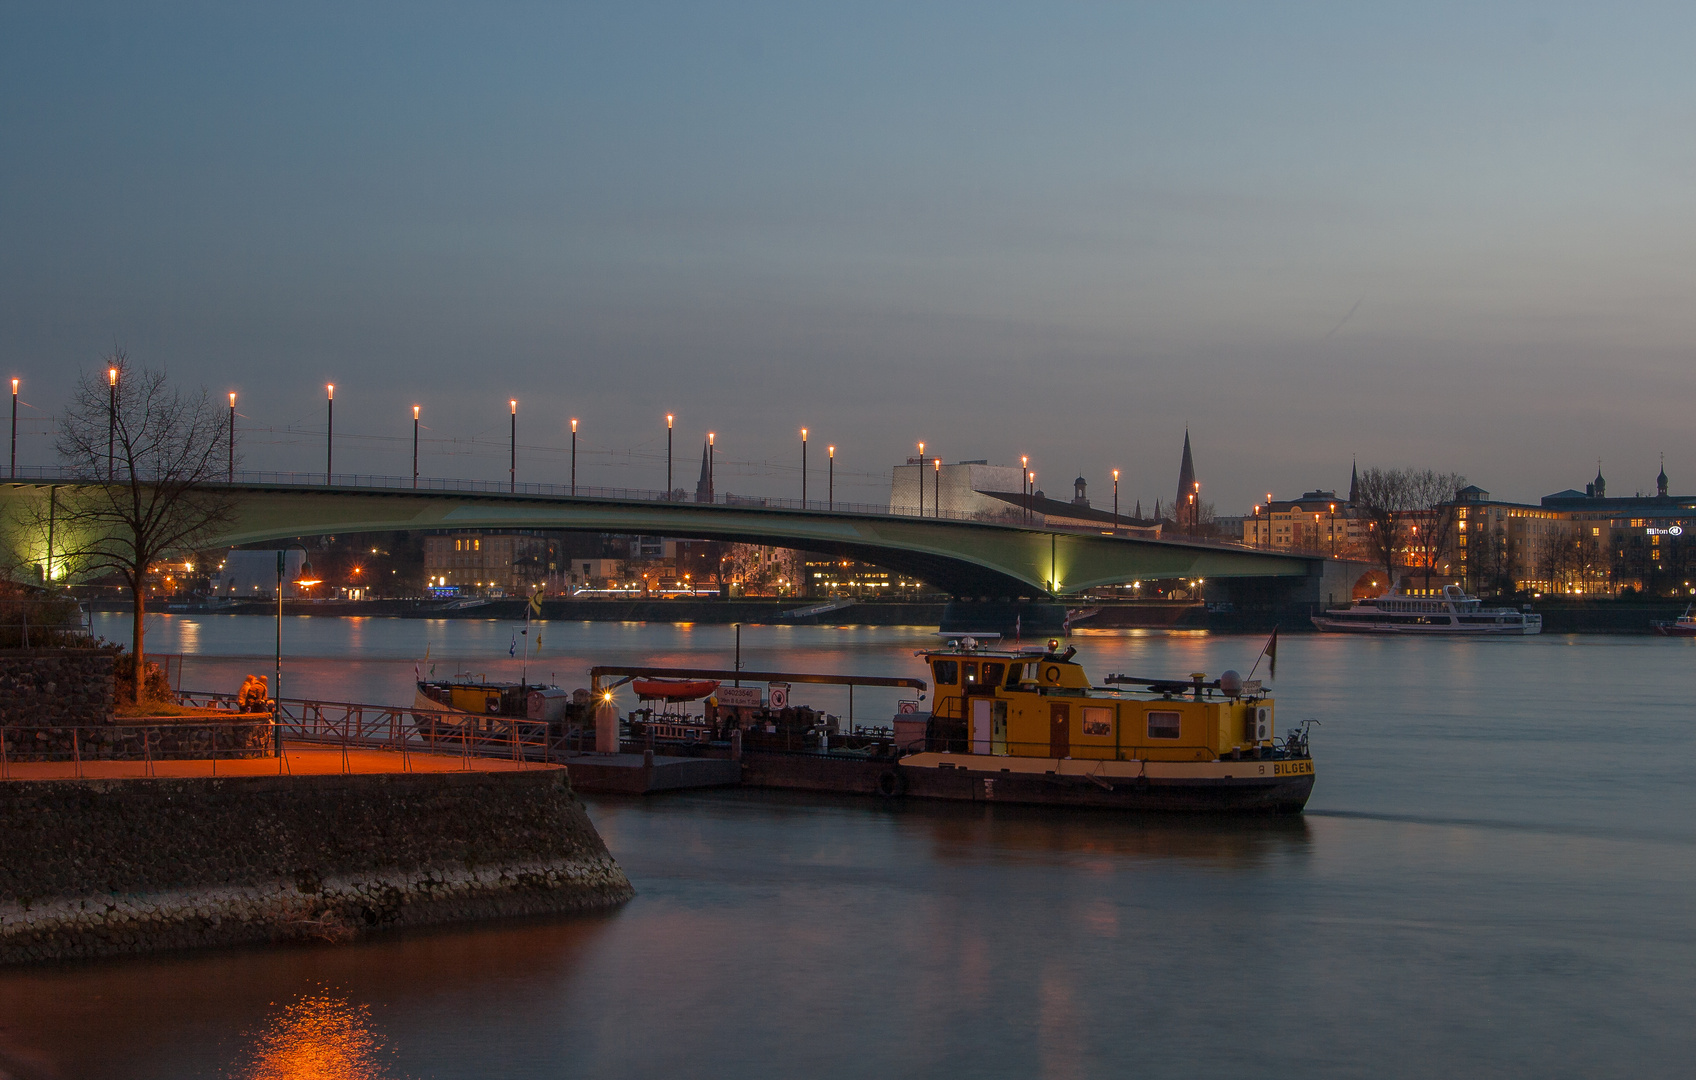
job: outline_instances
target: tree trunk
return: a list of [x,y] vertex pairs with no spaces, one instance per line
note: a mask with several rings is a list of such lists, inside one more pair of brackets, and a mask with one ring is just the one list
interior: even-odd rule
[[146,676],[144,642],[145,596],[143,580],[138,576],[132,586],[133,608],[132,648],[135,664],[135,675],[134,686],[135,702],[138,706],[143,702]]

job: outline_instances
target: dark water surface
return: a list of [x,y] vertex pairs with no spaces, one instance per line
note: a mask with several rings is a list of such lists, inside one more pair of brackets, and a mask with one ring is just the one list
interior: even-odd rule
[[[1306,816],[1273,822],[1191,819],[727,792],[588,802],[593,818],[639,895],[613,915],[415,933],[352,946],[246,950],[0,972],[0,1053],[20,1077],[199,1077],[1378,1076],[1690,1076],[1696,1069],[1696,714],[1690,641],[1554,636],[1508,641],[1386,641],[1308,636],[1283,639],[1276,685],[1280,723],[1314,716],[1318,785]],[[516,674],[510,623],[287,619],[285,694],[403,704],[427,644],[440,676],[460,665],[496,678]],[[589,663],[658,659],[719,665],[730,660],[730,627],[553,623],[530,671],[575,687]],[[936,639],[917,628],[746,628],[745,666],[917,675],[911,651]],[[186,654],[184,686],[232,690],[247,671],[267,672],[274,625],[261,618],[160,618],[151,647]],[[1082,634],[1075,638],[1091,673],[1177,674],[1250,667],[1261,640],[1200,635]],[[855,698],[856,714],[886,714],[894,700]]]

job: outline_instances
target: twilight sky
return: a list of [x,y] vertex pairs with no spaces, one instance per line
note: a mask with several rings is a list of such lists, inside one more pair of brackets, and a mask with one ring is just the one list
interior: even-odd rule
[[838,498],[884,501],[890,468],[921,438],[947,459],[1032,457],[1042,488],[1059,495],[1081,471],[1100,506],[1119,466],[1124,503],[1171,499],[1186,424],[1206,497],[1237,513],[1264,494],[1346,485],[1350,459],[1461,471],[1499,497],[1528,500],[1591,478],[1599,455],[1613,494],[1651,489],[1662,449],[1675,490],[1696,491],[1696,63],[1696,9],[1688,5],[1304,5],[787,3],[430,6],[424,4],[8,5],[0,10],[0,376],[24,378],[23,464],[51,462],[45,430],[73,375],[117,345],[219,395],[238,389],[250,468],[322,469],[323,383],[337,383],[338,470],[408,473],[411,405],[424,406],[426,475],[505,478],[508,397],[520,398],[520,479],[563,481],[566,417],[581,417],[580,483],[651,488],[664,484],[664,412],[678,413],[679,481],[692,485],[705,430],[720,433],[720,491],[797,495],[799,426],[839,448]]

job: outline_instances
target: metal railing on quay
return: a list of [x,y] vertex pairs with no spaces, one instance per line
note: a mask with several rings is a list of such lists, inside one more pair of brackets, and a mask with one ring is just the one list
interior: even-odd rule
[[[445,709],[424,709],[356,703],[284,698],[275,702],[275,738],[293,745],[324,746],[338,749],[345,755],[352,749],[379,750],[402,754],[404,767],[409,767],[408,756],[417,753],[459,756],[468,763],[471,758],[509,759],[521,763],[550,763],[562,756],[563,734],[556,734],[547,721],[466,713]],[[235,694],[178,690],[178,701],[188,706],[235,709],[238,700]],[[260,713],[236,714],[271,720],[271,711]]]

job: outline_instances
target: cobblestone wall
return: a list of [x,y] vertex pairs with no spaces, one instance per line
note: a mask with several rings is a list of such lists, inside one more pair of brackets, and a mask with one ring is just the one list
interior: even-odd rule
[[111,717],[114,703],[113,670],[117,649],[80,649],[0,650],[0,724],[100,724]]
[[562,768],[539,768],[514,772],[0,782],[0,836],[7,837],[0,865],[0,964],[192,947],[306,940],[346,940],[392,927],[604,908],[626,901],[634,892],[573,794]]

